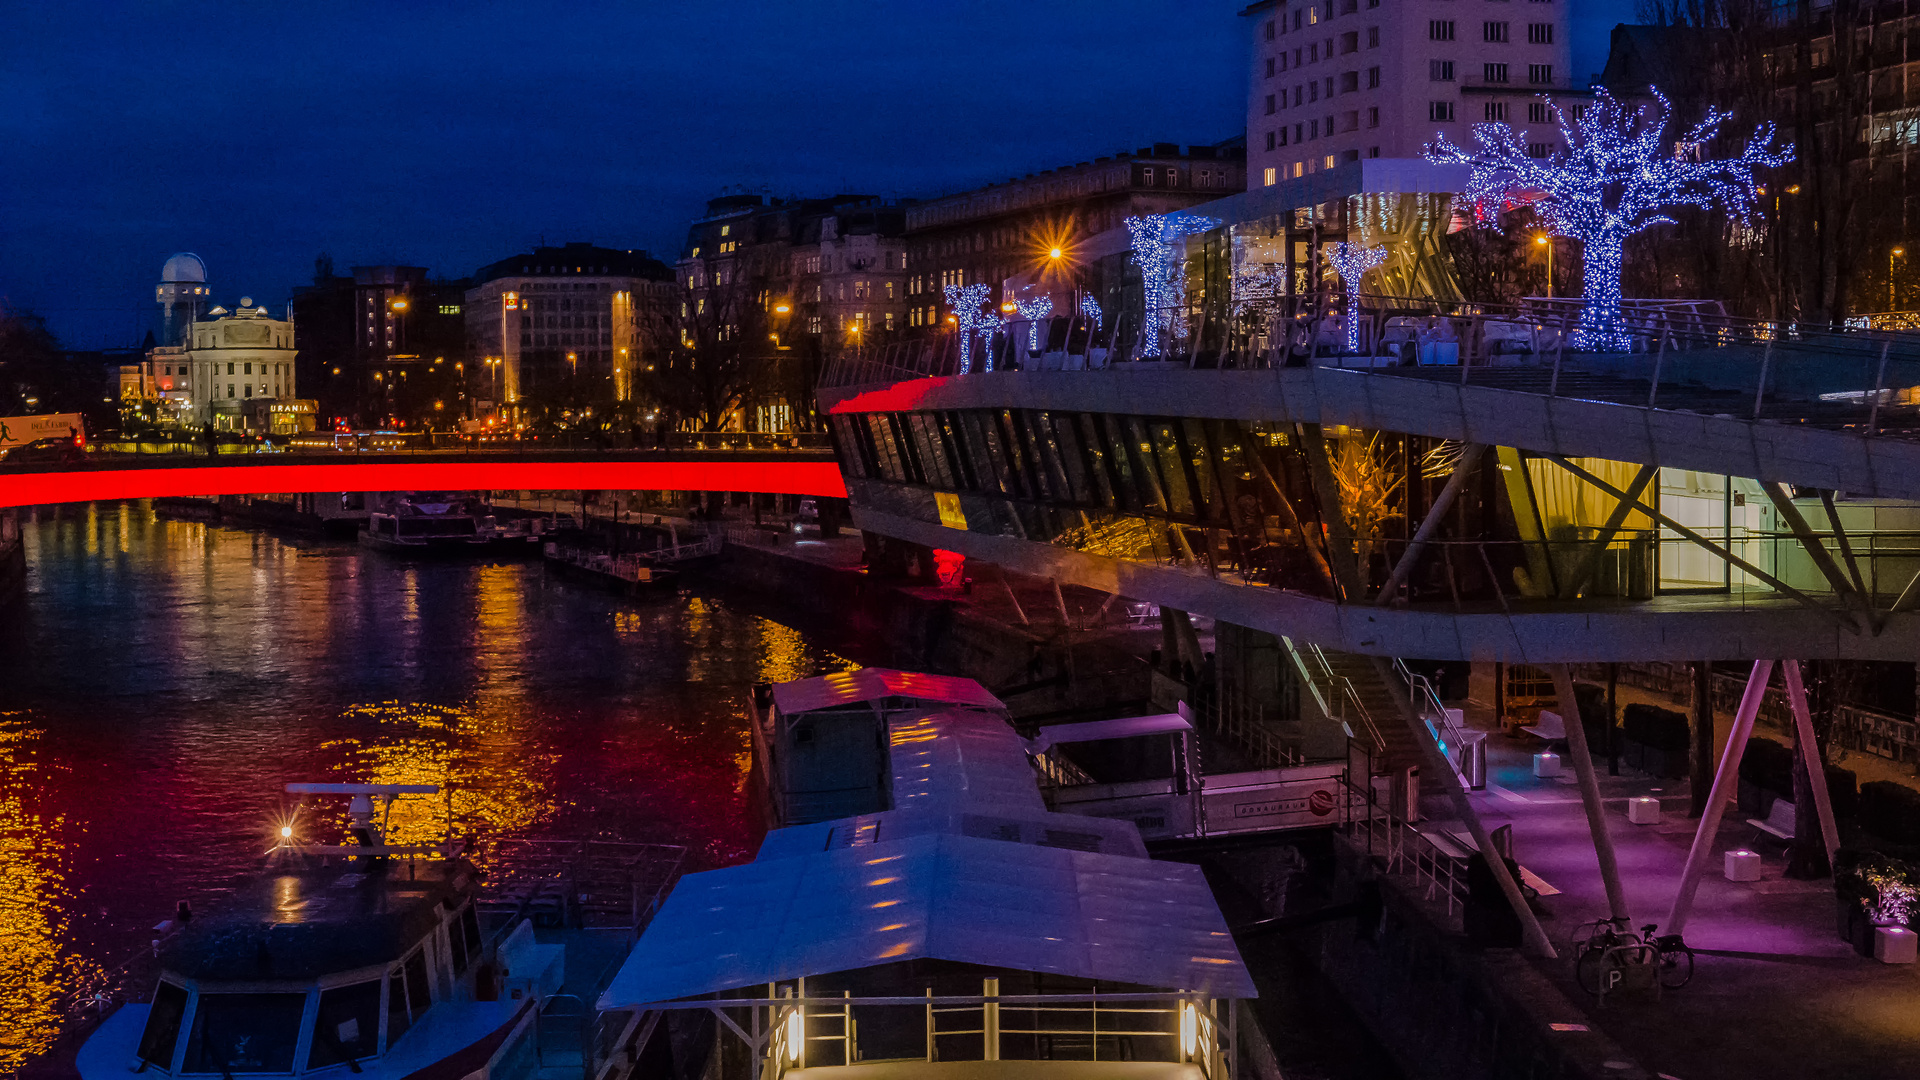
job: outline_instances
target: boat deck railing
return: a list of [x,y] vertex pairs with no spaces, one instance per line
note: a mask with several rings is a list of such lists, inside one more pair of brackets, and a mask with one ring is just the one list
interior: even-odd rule
[[[1042,994],[1000,994],[997,978],[987,978],[979,995],[936,995],[930,987],[922,996],[797,995],[791,983],[780,988],[782,996],[669,1002],[646,1007],[659,1010],[709,1010],[748,1048],[754,1080],[778,1080],[790,1069],[861,1066],[860,1030],[887,1025],[892,1036],[904,1035],[905,1023],[919,1028],[910,1041],[921,1042],[925,1061],[1161,1061],[1195,1065],[1208,1080],[1225,1080],[1236,1055],[1236,1013],[1231,1002],[1194,994],[1073,992]],[[900,1068],[905,1059],[892,1055],[874,1066]],[[921,1015],[909,1021],[910,1009]]]
[[525,918],[557,926],[625,930],[635,938],[655,914],[681,873],[686,851],[682,846],[601,840],[526,840],[504,840],[482,847],[475,860],[488,870],[488,886],[478,902],[483,911],[512,925]]

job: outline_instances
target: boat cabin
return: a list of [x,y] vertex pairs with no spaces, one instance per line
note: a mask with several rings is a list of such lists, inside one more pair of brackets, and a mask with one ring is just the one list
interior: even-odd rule
[[866,668],[759,688],[753,737],[757,763],[765,779],[775,825],[804,824],[891,809],[889,725],[897,717],[943,710],[979,712],[1005,725],[1006,707],[975,680],[877,668]]

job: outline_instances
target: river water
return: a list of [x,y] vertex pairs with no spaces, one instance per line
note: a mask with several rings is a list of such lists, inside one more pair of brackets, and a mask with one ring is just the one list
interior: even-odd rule
[[25,596],[0,607],[0,1074],[11,1071],[55,1039],[67,996],[140,947],[181,898],[203,910],[257,867],[288,804],[282,785],[301,780],[443,784],[452,800],[403,800],[395,812],[395,841],[437,839],[447,831],[484,838],[608,836],[687,846],[692,869],[743,860],[756,841],[747,806],[747,687],[851,666],[804,633],[704,596],[637,605],[546,579],[538,564],[408,563],[346,545],[163,519],[141,503],[46,508],[22,522],[29,568]]

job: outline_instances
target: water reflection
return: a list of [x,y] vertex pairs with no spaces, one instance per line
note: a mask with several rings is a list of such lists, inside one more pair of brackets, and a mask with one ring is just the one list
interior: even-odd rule
[[[597,593],[549,584],[538,566],[411,565],[354,548],[156,518],[145,504],[46,509],[24,524],[29,570],[25,601],[0,611],[0,1074],[48,1046],[57,1012],[92,973],[141,948],[180,898],[204,911],[253,870],[292,806],[281,785],[296,780],[442,784],[452,798],[403,798],[393,810],[394,839],[614,836],[689,845],[696,866],[744,859],[755,840],[745,796],[748,685],[849,666],[803,634],[702,597],[631,607]],[[298,824],[312,840],[338,839],[345,800],[313,800]]]

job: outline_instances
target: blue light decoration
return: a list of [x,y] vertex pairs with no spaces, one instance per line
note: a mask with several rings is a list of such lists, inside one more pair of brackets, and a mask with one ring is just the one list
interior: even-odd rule
[[1358,243],[1341,242],[1328,249],[1327,258],[1342,280],[1346,301],[1345,321],[1346,335],[1346,351],[1353,354],[1359,352],[1360,291],[1363,274],[1385,262],[1387,255],[1386,247],[1366,247]]
[[[953,308],[960,345],[959,373],[966,374],[971,371],[972,339],[977,332],[989,337],[1000,321],[997,313],[985,309],[991,297],[992,287],[984,282],[966,286],[946,285],[944,291],[946,301]],[[986,354],[986,370],[991,370],[992,359],[990,349]]]
[[1124,222],[1131,238],[1131,263],[1141,269],[1144,290],[1143,357],[1161,356],[1159,338],[1168,325],[1169,316],[1174,314],[1173,337],[1185,336],[1184,320],[1175,315],[1175,310],[1183,305],[1186,297],[1186,273],[1184,261],[1174,259],[1176,248],[1185,237],[1218,228],[1223,223],[1219,219],[1180,212],[1159,215],[1127,217]]
[[1091,295],[1084,294],[1079,297],[1079,313],[1081,317],[1091,321],[1093,330],[1097,332],[1103,328],[1104,313],[1098,301]]
[[1037,353],[1040,347],[1039,338],[1040,320],[1052,315],[1053,303],[1050,296],[1043,295],[1038,297],[1018,297],[1015,301],[1015,306],[1018,313],[1028,324],[1029,353]]
[[1630,109],[1603,91],[1575,118],[1550,101],[1564,146],[1542,159],[1528,155],[1527,135],[1503,123],[1474,124],[1476,151],[1461,149],[1442,135],[1423,149],[1428,161],[1470,165],[1470,178],[1463,193],[1481,224],[1494,225],[1500,212],[1531,204],[1550,234],[1577,239],[1583,244],[1582,288],[1584,303],[1575,345],[1614,352],[1632,348],[1632,337],[1622,319],[1621,274],[1624,240],[1654,225],[1674,222],[1665,212],[1676,207],[1721,208],[1742,225],[1750,224],[1756,169],[1783,165],[1794,159],[1792,144],[1774,148],[1775,125],[1761,124],[1736,158],[1708,159],[1705,150],[1732,114],[1714,109],[1675,141],[1666,137],[1672,110],[1668,98],[1654,90],[1657,105]]

